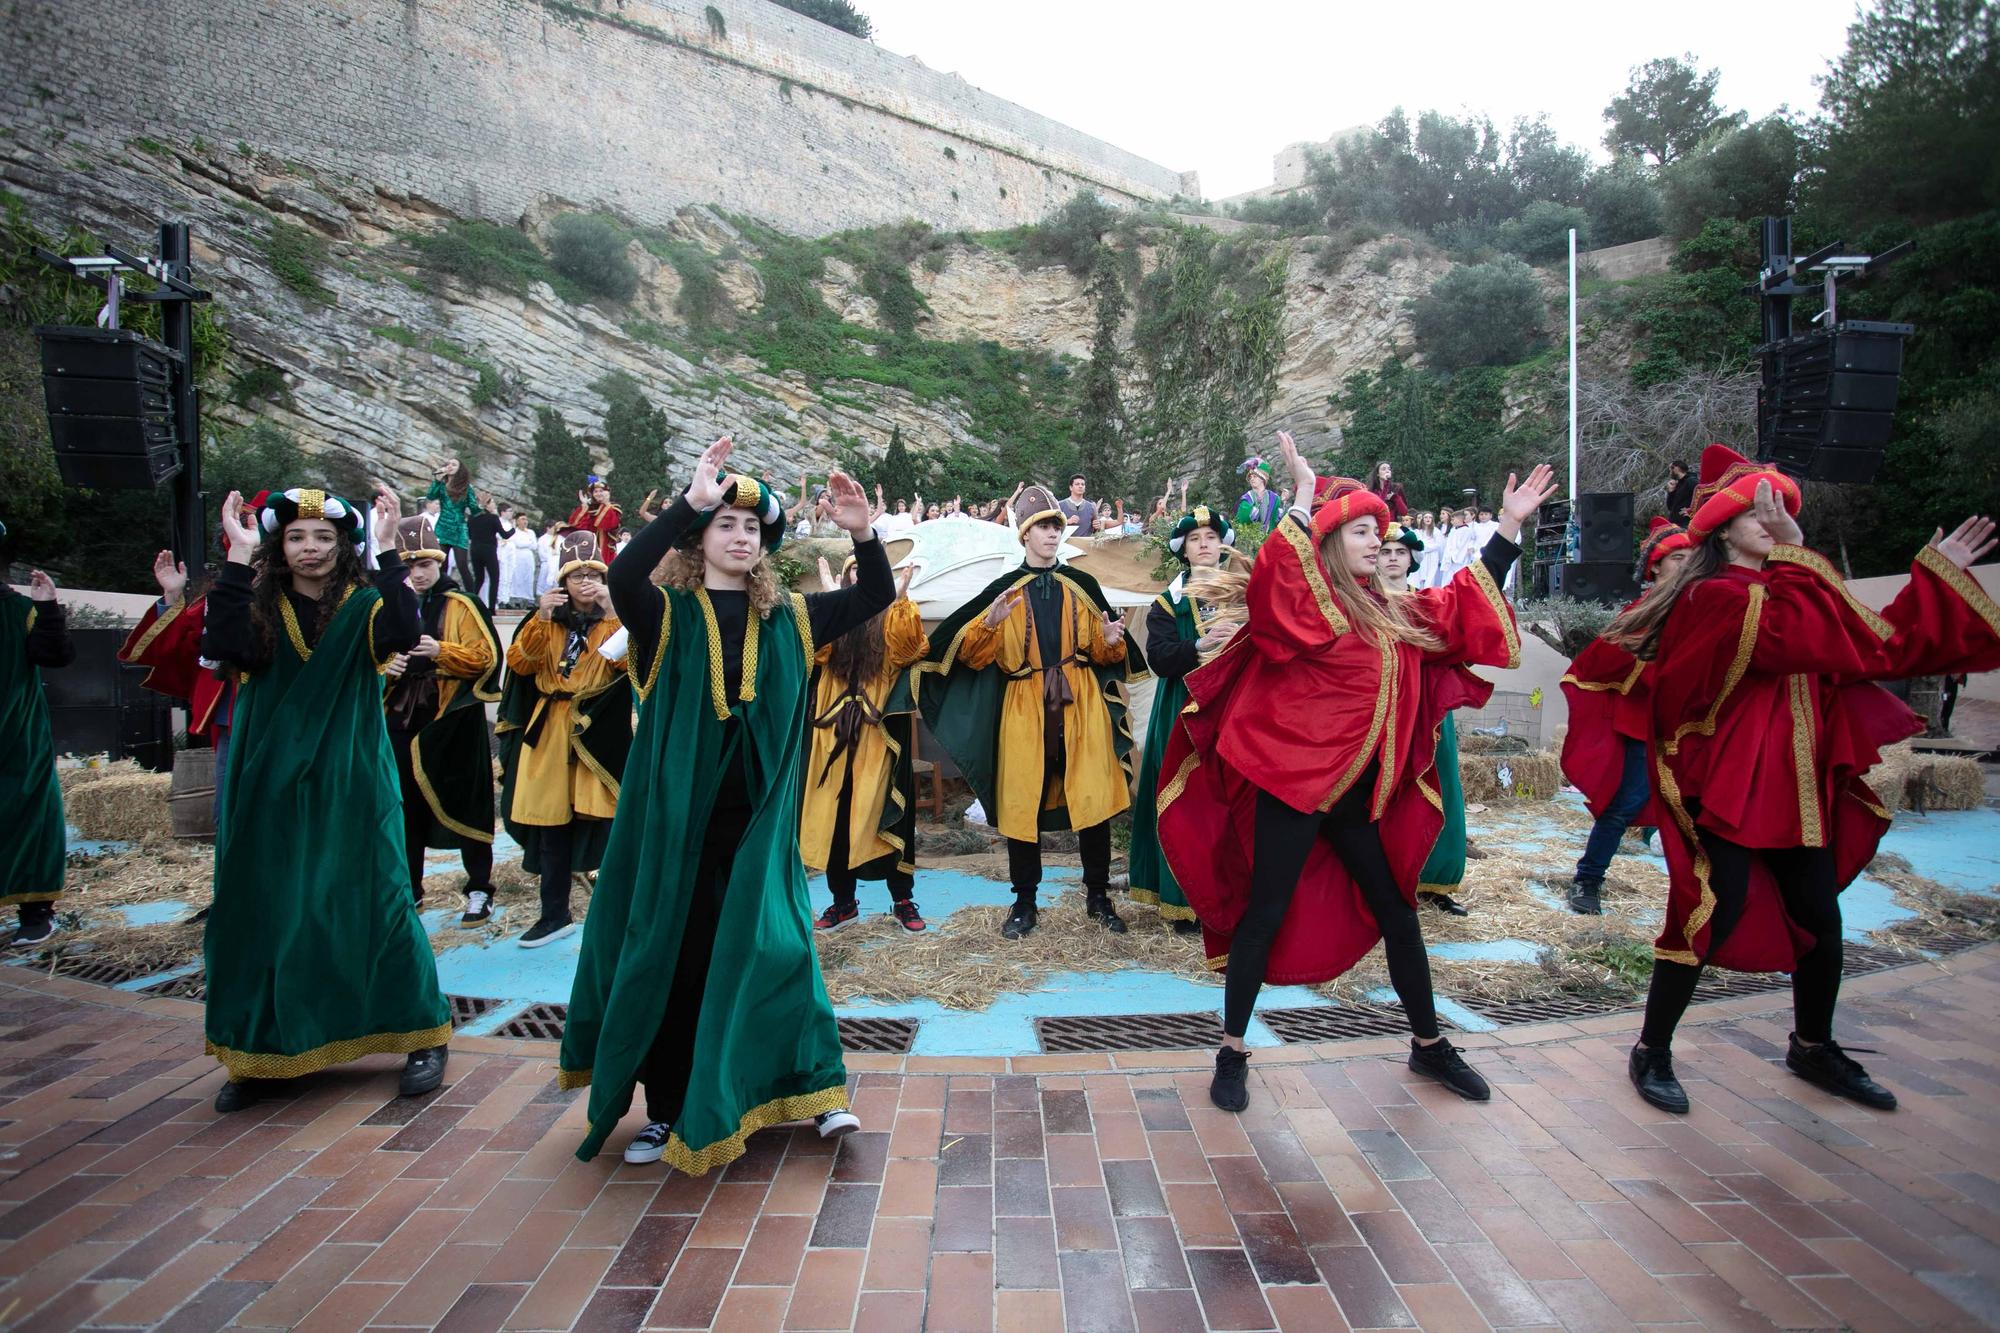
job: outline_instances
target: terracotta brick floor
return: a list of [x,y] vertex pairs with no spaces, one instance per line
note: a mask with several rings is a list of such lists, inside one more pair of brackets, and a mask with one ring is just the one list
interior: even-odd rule
[[1467,1038],[1497,1095],[1479,1107],[1410,1080],[1395,1042],[1367,1041],[1257,1053],[1250,1113],[1234,1118],[1208,1108],[1204,1054],[945,1061],[858,1056],[850,1066],[863,1130],[835,1148],[797,1127],[757,1135],[746,1158],[708,1179],[573,1158],[583,1105],[555,1090],[547,1045],[465,1040],[454,1049],[448,1087],[415,1102],[394,1097],[396,1060],[375,1059],[307,1081],[294,1096],[224,1119],[209,1107],[220,1073],[201,1053],[198,1008],[7,971],[0,994],[0,1324],[8,1328],[626,1330],[646,1328],[927,1330],[1480,1328],[1979,1328],[2000,1321],[2000,946],[1850,981],[1839,1031],[1904,1098],[1900,1112],[1876,1115],[1803,1086],[1777,1064],[1788,1025],[1784,999],[1765,995],[1698,1008],[1679,1042],[1680,1069],[1697,1106],[1686,1119],[1651,1114],[1622,1079],[1632,1014]]

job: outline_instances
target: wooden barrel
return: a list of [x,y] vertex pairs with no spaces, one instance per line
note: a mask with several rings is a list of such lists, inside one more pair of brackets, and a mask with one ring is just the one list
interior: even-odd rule
[[175,754],[168,800],[172,831],[175,838],[208,839],[214,838],[215,752],[212,748],[178,750]]

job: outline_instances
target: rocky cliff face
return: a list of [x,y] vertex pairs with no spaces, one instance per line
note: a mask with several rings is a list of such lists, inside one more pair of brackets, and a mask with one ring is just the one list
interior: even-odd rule
[[[407,237],[450,221],[434,204],[291,165],[244,145],[172,147],[143,140],[113,143],[76,130],[65,137],[0,138],[0,182],[50,234],[76,225],[143,251],[161,218],[184,218],[192,224],[200,280],[213,290],[230,339],[233,378],[266,366],[283,377],[283,387],[243,405],[211,392],[204,407],[210,426],[268,419],[294,432],[311,454],[342,456],[407,491],[428,481],[432,459],[454,453],[475,460],[487,491],[523,496],[536,406],[551,406],[585,439],[596,439],[606,403],[592,386],[616,371],[633,377],[676,430],[669,447],[684,468],[716,434],[734,433],[749,460],[785,475],[830,457],[829,439],[852,439],[879,450],[897,427],[913,449],[979,441],[963,409],[868,382],[813,385],[796,373],[775,374],[745,355],[703,355],[675,310],[681,277],[634,242],[640,290],[624,308],[571,304],[542,283],[517,296],[440,279],[413,282]],[[1442,262],[1381,242],[1357,250],[1330,276],[1314,272],[1310,255],[1292,256],[1284,317],[1286,347],[1275,400],[1253,439],[1287,427],[1309,444],[1333,428],[1327,396],[1346,376],[1412,346],[1404,304],[1434,280]],[[1082,359],[1089,354],[1094,310],[1081,282],[1060,267],[1024,271],[1011,257],[959,243],[910,274],[930,308],[917,330],[931,339],[973,339]],[[683,209],[671,230],[716,257],[724,296],[740,311],[763,299],[751,244],[708,209]],[[312,275],[325,297],[303,295],[276,273],[269,240],[279,222],[305,228],[326,243],[326,259]],[[819,290],[829,306],[857,324],[875,325],[876,307],[849,266],[830,260]],[[567,204],[544,199],[523,221],[534,232]]]

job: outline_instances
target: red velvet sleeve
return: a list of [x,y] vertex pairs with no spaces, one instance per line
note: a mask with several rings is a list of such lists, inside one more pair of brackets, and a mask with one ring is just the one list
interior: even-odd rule
[[1912,564],[1910,582],[1880,615],[1895,631],[1885,648],[1891,678],[1981,672],[2000,668],[2000,609],[1969,572],[1960,568],[1927,545]]
[[1824,556],[1799,546],[1777,545],[1767,559],[1766,578],[1750,590],[1756,624],[1749,664],[1754,671],[1771,675],[1818,674],[1863,680],[1887,674],[1891,663],[1885,648],[1895,627],[1856,599]]
[[119,650],[119,661],[149,668],[143,687],[172,697],[190,699],[200,676],[199,651],[206,599],[197,599],[191,604],[176,605],[160,615],[157,603],[149,608]]
[[1475,664],[1513,669],[1520,664],[1520,641],[1512,610],[1483,560],[1478,560],[1458,573],[1443,587],[1412,592],[1431,630],[1443,640],[1442,648],[1424,653],[1426,660],[1434,663]]
[[1333,600],[1309,530],[1292,514],[1283,515],[1258,552],[1248,590],[1250,636],[1264,657],[1282,663],[1302,654],[1323,651],[1350,628]]

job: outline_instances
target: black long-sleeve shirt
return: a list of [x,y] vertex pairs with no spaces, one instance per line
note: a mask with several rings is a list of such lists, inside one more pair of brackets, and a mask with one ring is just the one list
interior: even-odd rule
[[59,668],[69,665],[75,657],[74,643],[68,632],[65,609],[59,601],[34,601],[35,621],[26,638],[25,651],[28,664],[36,667]]
[[[629,635],[637,674],[641,679],[650,669],[650,654],[658,641],[664,605],[651,581],[652,572],[696,521],[697,513],[682,496],[634,536],[611,563],[606,581],[613,606]],[[880,540],[867,540],[855,544],[857,582],[837,591],[808,594],[805,599],[814,644],[824,644],[863,624],[894,602],[895,584]],[[711,589],[707,593],[715,612],[730,703],[740,700],[742,648],[749,612],[747,592]]]
[[473,515],[466,521],[470,550],[481,553],[497,553],[498,542],[503,535],[507,535],[497,514],[481,510]]
[[[253,588],[251,566],[230,562],[223,565],[208,595],[202,652],[213,660],[227,661],[248,670],[260,670],[269,665],[271,647],[260,641],[252,616]],[[374,619],[371,648],[378,661],[415,646],[421,634],[418,600],[407,584],[407,571],[394,551],[380,554],[374,584],[382,599],[382,608]],[[284,595],[289,598],[308,648],[316,645],[319,636],[320,602],[286,587]]]

